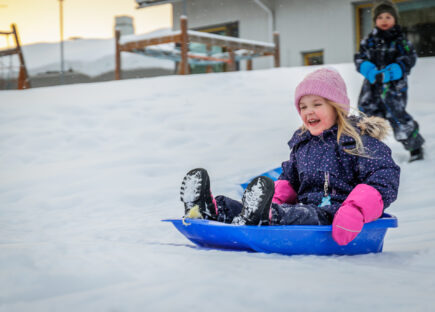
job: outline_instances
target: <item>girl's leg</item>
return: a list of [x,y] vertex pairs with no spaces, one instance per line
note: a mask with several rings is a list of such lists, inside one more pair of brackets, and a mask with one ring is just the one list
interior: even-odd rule
[[242,209],[242,203],[225,196],[216,196],[216,201],[218,209],[217,221],[225,223],[231,223],[235,216],[239,215]]
[[312,205],[298,204],[294,205],[284,204],[280,205],[276,204],[272,204],[272,213],[270,223],[270,225],[328,225],[332,224],[332,218],[329,213],[322,209],[316,206]]
[[235,224],[236,225],[256,225],[269,224],[270,211],[272,200],[275,190],[273,180],[264,176],[260,176],[255,178],[249,183],[244,192],[241,203],[226,197],[220,196],[216,199],[218,207],[218,221]]
[[251,224],[258,224],[268,218],[271,203],[274,191],[274,184],[272,180],[266,177],[257,177],[248,185],[241,202],[232,199],[224,196],[218,196],[214,199],[210,189],[210,180],[207,171],[201,168],[190,170],[183,179],[180,191],[180,198],[185,207],[185,217],[190,218],[202,218],[227,223],[232,223],[233,219],[238,216],[236,220],[238,225]]

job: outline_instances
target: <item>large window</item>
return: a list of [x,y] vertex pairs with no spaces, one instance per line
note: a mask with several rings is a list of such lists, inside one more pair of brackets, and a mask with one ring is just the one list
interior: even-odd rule
[[[395,2],[399,11],[400,18],[399,23],[402,27],[408,38],[414,45],[419,56],[435,56],[435,0],[417,0],[403,1],[395,1]],[[358,51],[360,41],[369,34],[369,33],[373,28],[372,16],[371,12],[372,8],[372,3],[366,2],[368,3],[361,3],[355,6],[356,26],[356,45]]]

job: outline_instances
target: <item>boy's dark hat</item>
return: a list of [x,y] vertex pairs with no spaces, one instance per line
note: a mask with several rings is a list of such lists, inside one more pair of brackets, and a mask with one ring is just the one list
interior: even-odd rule
[[398,11],[396,6],[393,2],[385,0],[381,1],[375,1],[374,4],[372,12],[373,17],[373,21],[376,22],[377,17],[381,14],[383,13],[387,13],[391,14],[394,17],[396,25],[398,22],[398,18],[399,16]]

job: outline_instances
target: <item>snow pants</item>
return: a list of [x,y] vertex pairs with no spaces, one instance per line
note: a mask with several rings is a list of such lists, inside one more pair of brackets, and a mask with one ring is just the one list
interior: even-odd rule
[[[328,211],[328,209],[324,209],[313,205],[295,204],[296,205],[284,204],[279,205],[274,203],[272,205],[272,214],[270,222],[270,225],[332,225],[333,216]],[[217,221],[225,223],[231,223],[234,217],[240,214],[242,207],[242,203],[233,199],[223,196],[216,196],[216,201],[218,208],[218,214]]]
[[419,133],[419,125],[405,109],[407,104],[407,81],[403,80],[394,81],[387,84],[382,84],[376,83],[372,85],[365,79],[359,96],[358,105],[359,110],[368,116],[375,116],[384,118],[388,120],[393,130],[394,134],[396,140],[402,143],[405,149],[411,151],[419,148],[423,145],[424,141],[423,137]]

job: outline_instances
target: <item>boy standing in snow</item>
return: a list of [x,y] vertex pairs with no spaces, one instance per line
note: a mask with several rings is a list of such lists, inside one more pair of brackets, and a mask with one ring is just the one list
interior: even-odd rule
[[359,53],[355,54],[354,60],[357,69],[365,78],[359,98],[358,107],[363,113],[369,116],[378,116],[387,119],[392,126],[396,140],[402,143],[405,149],[411,152],[410,161],[423,159],[423,146],[424,140],[420,134],[418,124],[405,110],[407,102],[407,76],[414,65],[417,57],[415,49],[405,37],[398,23],[398,10],[391,1],[382,1],[375,4],[373,11],[373,19],[375,27],[368,37],[361,41]]

